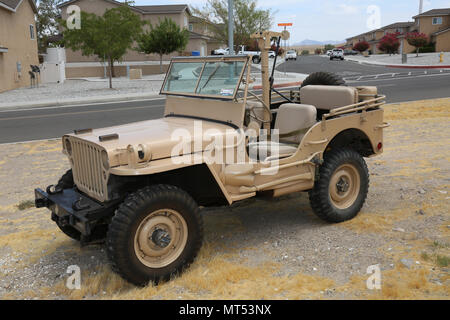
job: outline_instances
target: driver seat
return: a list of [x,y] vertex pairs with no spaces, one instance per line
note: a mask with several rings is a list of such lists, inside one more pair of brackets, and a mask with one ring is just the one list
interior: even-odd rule
[[286,103],[280,106],[278,110],[274,130],[278,129],[278,133],[279,141],[271,141],[273,140],[253,142],[249,143],[249,157],[254,160],[260,159],[261,160],[267,161],[273,158],[281,158],[293,155],[297,150],[300,143],[307,131],[316,123],[317,110],[313,105]]

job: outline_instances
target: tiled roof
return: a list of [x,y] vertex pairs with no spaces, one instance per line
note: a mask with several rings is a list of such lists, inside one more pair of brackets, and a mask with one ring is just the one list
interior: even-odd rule
[[[180,13],[186,10],[190,13],[189,8],[187,4],[176,4],[174,5],[157,5],[135,6],[130,6],[131,9],[140,13],[147,14],[157,14]],[[70,4],[78,2],[78,0],[69,0],[58,5],[59,8],[64,7]],[[124,3],[113,0],[102,0],[118,5],[123,5]]]
[[368,35],[374,32],[379,31],[383,31],[388,29],[407,28],[412,26],[415,25],[415,22],[397,22],[386,26],[363,33],[356,36],[351,37],[346,39],[347,40],[359,37],[364,35]]
[[[0,6],[2,6],[7,8],[10,10],[15,12],[20,4],[21,4],[23,0],[0,0]],[[34,0],[28,0],[30,3],[34,12],[36,13],[37,12],[37,8]]]
[[186,9],[189,10],[187,4],[181,4],[179,5],[157,5],[137,6],[133,6],[136,8],[146,13],[180,13],[186,10]]
[[201,34],[194,32],[190,31],[190,35],[189,38],[192,39],[201,39],[210,40],[211,38],[202,34]]
[[412,26],[416,23],[414,22],[396,22],[398,23],[394,23],[381,28],[383,30],[390,29],[403,28],[407,28]]
[[433,35],[437,35],[448,32],[449,30],[450,32],[450,27],[448,27],[448,28],[437,31],[431,34]]
[[413,18],[421,17],[426,16],[435,16],[446,15],[450,15],[450,8],[443,8],[439,9],[434,9],[430,10],[418,15],[414,16]]

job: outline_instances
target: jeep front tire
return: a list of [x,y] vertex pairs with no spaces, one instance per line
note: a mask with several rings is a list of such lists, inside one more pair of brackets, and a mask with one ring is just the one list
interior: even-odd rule
[[314,187],[309,193],[310,204],[315,214],[322,219],[328,222],[336,223],[352,219],[358,214],[362,207],[367,196],[369,184],[369,176],[367,166],[362,156],[353,149],[345,148],[346,149],[333,150],[325,155],[323,164],[319,170],[319,178],[315,183]]
[[107,253],[112,265],[113,270],[130,282],[136,285],[145,286],[150,282],[157,283],[162,280],[169,280],[171,276],[175,275],[181,272],[192,263],[200,248],[203,240],[203,223],[196,202],[184,191],[174,186],[166,185],[156,185],[141,189],[129,195],[117,210],[110,224],[107,236]]

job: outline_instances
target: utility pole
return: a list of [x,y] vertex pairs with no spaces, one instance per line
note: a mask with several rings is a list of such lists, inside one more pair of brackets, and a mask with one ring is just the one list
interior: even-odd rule
[[228,0],[228,40],[229,54],[232,55],[234,54],[234,13],[233,15],[234,1],[232,0]]
[[423,0],[420,0],[419,3],[419,14],[422,14],[423,12]]

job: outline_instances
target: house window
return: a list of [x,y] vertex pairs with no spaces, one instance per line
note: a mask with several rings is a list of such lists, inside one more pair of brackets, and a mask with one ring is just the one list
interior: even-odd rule
[[441,25],[442,23],[442,17],[433,17],[432,20],[432,24],[435,25]]
[[35,39],[34,25],[29,25],[30,35],[30,39],[33,40]]
[[193,24],[189,24],[189,29],[188,27],[189,31],[191,31],[192,33],[193,29]]

